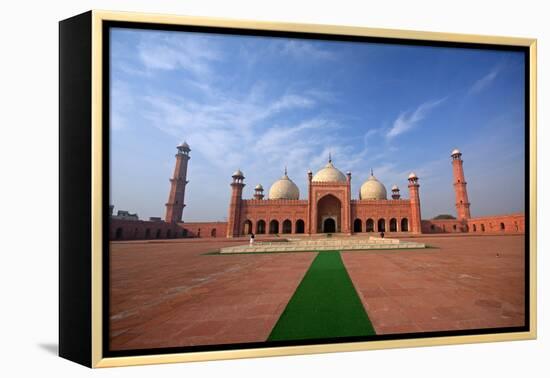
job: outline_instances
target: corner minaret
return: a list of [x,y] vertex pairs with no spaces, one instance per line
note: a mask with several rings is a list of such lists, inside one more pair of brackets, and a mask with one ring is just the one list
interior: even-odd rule
[[[254,198],[254,199],[259,200],[263,200],[264,196],[263,192],[264,190],[262,185],[260,184],[259,184],[255,187]],[[285,176],[286,174],[286,168],[285,170]]]
[[232,190],[229,211],[227,229],[227,237],[229,238],[236,237],[240,236],[241,216],[242,193],[245,185],[244,182],[244,177],[243,173],[238,169],[232,176],[233,180],[231,184]]
[[177,146],[176,162],[173,177],[170,179],[171,185],[168,201],[166,204],[166,210],[165,221],[169,223],[174,223],[182,221],[183,210],[185,206],[184,202],[185,194],[185,189],[188,182],[186,179],[187,174],[188,162],[190,158],[189,154],[190,150],[188,143],[184,142],[181,145]]
[[392,199],[395,200],[399,200],[400,198],[400,190],[398,186],[397,185],[393,185],[391,190],[392,192]]
[[421,233],[421,210],[420,203],[418,177],[414,172],[413,172],[408,175],[409,186],[408,184],[411,209],[411,233]]
[[452,159],[454,184],[456,199],[457,218],[461,220],[468,219],[470,218],[470,204],[468,199],[467,190],[467,184],[464,176],[463,165],[463,160],[461,159],[462,153],[458,149],[454,149],[451,154]]

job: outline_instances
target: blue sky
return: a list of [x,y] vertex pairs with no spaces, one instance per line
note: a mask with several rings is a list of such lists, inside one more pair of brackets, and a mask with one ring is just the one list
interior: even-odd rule
[[246,174],[244,198],[252,197],[254,185],[261,183],[267,191],[288,166],[288,175],[300,188],[300,198],[307,198],[307,170],[317,171],[325,164],[331,151],[335,166],[344,172],[352,171],[352,194],[357,199],[360,185],[367,179],[371,168],[388,189],[395,183],[408,198],[407,177],[412,170],[420,177],[422,213],[424,220],[442,213],[455,214],[450,151],[455,147],[462,150],[472,216],[524,212],[524,56],[516,52],[374,44],[191,33],[112,29],[111,34],[111,196],[115,208],[137,212],[142,220],[152,216],[163,216],[175,159],[176,146],[185,139],[191,147],[184,221],[225,220],[229,203],[231,175],[238,167]]

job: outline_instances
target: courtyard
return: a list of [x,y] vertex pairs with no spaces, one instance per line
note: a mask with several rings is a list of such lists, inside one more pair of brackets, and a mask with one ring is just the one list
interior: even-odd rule
[[[110,242],[110,348],[116,350],[258,342],[270,340],[314,339],[331,336],[330,332],[345,335],[347,329],[352,335],[391,334],[523,326],[525,321],[525,235],[514,234],[476,236],[478,235],[426,235],[398,238],[403,241],[424,243],[428,249],[360,250],[346,251],[237,254],[219,254],[221,248],[246,244],[248,239],[186,239]],[[311,325],[311,330],[300,332]]]

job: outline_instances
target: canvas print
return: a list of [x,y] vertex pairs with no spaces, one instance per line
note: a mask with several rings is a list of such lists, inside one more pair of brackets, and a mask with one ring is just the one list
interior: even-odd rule
[[109,31],[109,231],[106,353],[137,353],[141,351],[194,350],[253,346],[292,345],[525,330],[528,321],[526,289],[526,53],[512,48],[488,48],[407,43],[396,41],[363,41],[192,31],[171,31],[116,27]]

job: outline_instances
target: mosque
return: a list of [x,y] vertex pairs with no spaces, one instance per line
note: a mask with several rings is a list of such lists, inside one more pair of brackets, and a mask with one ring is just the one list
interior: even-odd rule
[[327,164],[317,172],[307,171],[307,192],[302,200],[298,187],[285,171],[282,177],[272,184],[265,198],[263,185],[255,185],[253,198],[243,198],[243,189],[246,185],[244,173],[238,170],[233,173],[227,222],[183,222],[183,212],[185,205],[185,190],[188,183],[187,171],[191,148],[184,141],[177,149],[175,166],[166,207],[165,219],[152,218],[148,221],[111,218],[110,231],[110,240],[152,239],[190,237],[221,237],[232,238],[245,237],[252,233],[257,235],[268,234],[276,235],[283,234],[297,235],[340,234],[346,235],[368,233],[410,234],[433,233],[524,233],[524,214],[514,214],[472,218],[463,167],[462,153],[457,149],[450,152],[454,179],[456,219],[442,219],[422,220],[418,176],[412,171],[408,176],[408,198],[403,198],[397,185],[392,186],[389,200],[386,188],[372,173],[361,185],[357,198],[353,198],[351,187],[352,174],[348,170],[345,174],[336,167],[329,155]]

